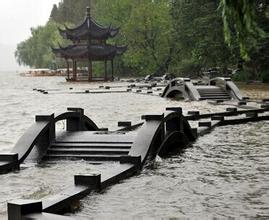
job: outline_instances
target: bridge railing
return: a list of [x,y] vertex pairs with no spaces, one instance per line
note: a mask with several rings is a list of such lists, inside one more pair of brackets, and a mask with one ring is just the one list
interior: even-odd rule
[[222,88],[226,90],[229,94],[231,96],[235,99],[238,100],[244,100],[248,98],[249,97],[244,97],[242,93],[241,93],[239,89],[231,79],[232,78],[224,77],[217,77],[215,78],[210,80],[210,85],[221,85]]
[[176,78],[169,83],[163,92],[161,96],[164,97],[174,97],[176,94],[180,93],[186,99],[195,100],[197,101],[201,99],[201,97],[198,91],[189,78],[182,78],[178,77],[180,78]]
[[9,154],[0,154],[0,173],[6,173],[19,168],[20,164],[24,162],[26,158],[34,161],[40,161],[46,153],[51,143],[55,142],[55,125],[57,121],[66,120],[67,126],[67,131],[83,131],[90,130],[88,131],[100,130],[97,126],[91,119],[84,115],[84,110],[80,108],[68,108],[67,112],[60,114],[55,117],[55,114],[49,115],[37,115],[35,118],[35,122],[23,135],[18,141],[13,148]]
[[94,131],[99,130],[98,126],[88,117],[84,115],[84,109],[80,108],[67,108],[68,111],[64,113],[60,114],[55,117],[55,123],[62,120],[66,120],[67,127],[67,131]]
[[198,101],[202,98],[201,97],[197,89],[193,84],[190,79],[187,80],[186,78],[184,81],[185,86],[185,90],[186,90],[189,96],[190,101],[191,100]]
[[[37,151],[31,157],[37,159],[47,148],[55,137],[55,133],[54,114],[50,115],[39,115],[35,117],[35,122],[24,134],[18,141],[12,150],[10,154],[5,155],[1,154],[0,156],[0,160],[3,164],[0,164],[0,172],[5,173],[15,169],[19,169],[19,165],[28,157],[34,147],[37,146]],[[10,157],[12,154],[17,156]],[[12,158],[11,160],[7,158]]]
[[[145,162],[154,158],[161,152],[173,150],[169,144],[169,142],[171,139],[175,140],[175,136],[180,137],[184,137],[187,141],[183,145],[187,144],[191,141],[194,141],[196,137],[195,136],[190,126],[182,114],[182,108],[167,108],[165,113],[160,115],[146,115],[142,116],[142,119],[145,120],[144,124],[142,125],[137,134],[137,136],[129,153],[129,156],[134,157],[141,157],[142,166]],[[173,145],[173,147],[177,148],[180,146]],[[183,139],[179,138],[177,139],[180,141]],[[168,147],[170,149],[164,149]]]

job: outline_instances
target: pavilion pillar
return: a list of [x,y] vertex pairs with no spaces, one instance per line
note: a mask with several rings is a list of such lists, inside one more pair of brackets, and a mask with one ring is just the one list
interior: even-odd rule
[[70,77],[70,72],[69,67],[69,63],[68,59],[66,59],[67,67],[67,78],[69,81]]
[[78,64],[77,66],[78,63],[75,59],[75,79],[77,82],[78,76]]
[[111,81],[114,81],[114,63],[112,58],[111,63],[111,67],[112,71],[111,69],[112,78],[111,76]]
[[74,63],[75,69],[74,70],[74,74],[73,72],[74,76],[74,80],[77,81],[77,62],[75,59]]
[[107,81],[108,80],[107,75],[107,61],[106,59],[104,64],[105,64],[104,68],[105,66],[105,72],[104,81]]
[[76,62],[73,58],[72,60],[72,66],[73,64],[72,68],[73,76],[73,80],[76,80],[76,74],[77,76],[76,71]]
[[88,63],[88,80],[89,82],[92,81],[92,62],[89,58]]

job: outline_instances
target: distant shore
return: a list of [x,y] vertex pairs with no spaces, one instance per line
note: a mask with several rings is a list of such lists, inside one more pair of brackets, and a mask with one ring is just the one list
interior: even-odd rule
[[51,76],[66,76],[66,70],[64,69],[51,70],[49,69],[33,69],[20,73],[20,76],[27,77],[34,77]]
[[[269,97],[269,83],[265,83],[257,82],[258,83],[235,82],[242,92],[252,99],[264,99]],[[59,76],[66,76],[67,74],[67,70],[65,69],[49,70],[51,69],[31,69],[20,73],[20,76],[25,77],[40,77]]]

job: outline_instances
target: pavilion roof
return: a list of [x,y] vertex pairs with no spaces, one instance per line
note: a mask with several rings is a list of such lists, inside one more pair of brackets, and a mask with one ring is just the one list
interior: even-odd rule
[[113,59],[116,55],[121,55],[126,51],[127,47],[125,46],[117,46],[105,44],[106,45],[99,45],[95,44],[89,45],[83,44],[85,45],[79,44],[81,45],[71,45],[66,47],[54,48],[52,49],[56,56],[62,57],[66,59],[89,59],[93,61],[99,61]]
[[94,20],[91,17],[90,13],[90,9],[88,6],[86,16],[84,20],[81,24],[74,28],[69,28],[65,25],[65,30],[59,28],[59,31],[63,38],[68,39],[73,41],[76,40],[86,40],[90,38],[90,39],[101,40],[115,37],[118,33],[119,32],[119,28],[112,28],[111,25],[107,27],[105,27],[99,24]]

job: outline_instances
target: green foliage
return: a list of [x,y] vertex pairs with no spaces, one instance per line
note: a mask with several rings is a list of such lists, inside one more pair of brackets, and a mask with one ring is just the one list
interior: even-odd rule
[[172,41],[171,37],[172,27],[171,23],[171,18],[169,15],[169,5],[167,1],[141,1],[137,2],[132,11],[129,22],[125,25],[124,30],[126,36],[129,48],[128,52],[126,54],[126,63],[132,67],[139,67],[143,73],[150,73],[157,72],[162,65],[165,61],[167,56],[169,56],[171,41]]
[[267,35],[262,28],[260,28],[256,20],[256,11],[265,6],[266,8],[266,1],[248,0],[221,0],[220,6],[222,9],[222,13],[224,25],[225,40],[230,46],[231,42],[231,36],[233,31],[235,30],[238,41],[240,47],[240,51],[242,56],[245,60],[249,60],[249,51],[256,47],[257,41],[260,37],[264,37]]
[[51,12],[50,19],[56,21],[58,18],[59,12],[58,8],[56,4],[54,4]]
[[112,41],[118,44],[124,44],[128,45],[128,50],[123,57],[124,64],[138,73],[145,74],[157,72],[163,65],[169,55],[172,38],[171,31],[172,33],[172,23],[170,13],[169,15],[170,7],[169,0],[148,1],[142,0],[138,1],[126,0],[112,0],[108,1],[104,0],[96,1],[96,17],[103,23],[107,25],[111,23],[115,26],[121,27],[121,31],[118,37]]
[[255,5],[253,8],[255,11],[255,26],[259,26],[263,31],[263,33],[267,33],[263,36],[260,36],[258,31],[255,30],[255,28],[251,31],[256,31],[253,34],[248,34],[246,30],[245,31],[246,51],[247,57],[246,61],[244,65],[244,72],[248,72],[249,74],[239,73],[239,77],[243,78],[247,76],[249,80],[254,79],[259,79],[265,82],[266,80],[268,83],[269,73],[269,34],[268,36],[269,30],[269,13],[268,15],[269,7],[269,2],[265,0],[257,0]]
[[233,75],[233,80],[243,82],[244,80],[244,82],[248,81],[253,80],[255,79],[251,73],[249,69],[247,69],[239,71]]
[[[269,39],[268,35],[269,27],[269,17],[268,0],[205,0],[201,1],[196,0],[91,0],[91,13],[97,22],[103,25],[122,28],[116,38],[110,39],[108,43],[128,46],[127,52],[122,56],[115,59],[115,69],[117,74],[142,75],[153,73],[159,75],[169,72],[179,75],[194,76],[200,74],[201,70],[211,67],[219,67],[224,70],[230,67],[235,68],[238,61],[245,57],[244,69],[235,76],[238,79],[259,79],[268,80],[269,58]],[[44,27],[33,28],[31,37],[19,44],[15,55],[19,63],[37,68],[50,67],[55,58],[51,51],[51,47],[58,47],[58,42],[62,44],[71,44],[63,41],[56,28],[66,23],[70,27],[76,25],[84,19],[86,6],[90,5],[90,0],[62,0],[59,4],[53,6],[49,21]],[[96,75],[104,73],[102,64],[96,63],[94,67]],[[61,61],[57,60],[58,64],[62,65]]]
[[261,79],[263,83],[269,83],[269,70],[268,69],[264,70],[261,74]]
[[71,0],[64,0],[60,2],[58,6],[56,5],[54,5],[52,10],[51,13],[50,20],[52,20],[58,23],[63,24],[67,22],[67,23],[76,24],[80,22],[84,18],[85,14],[85,10],[87,6],[90,6],[91,1],[89,0],[75,0],[77,1]]
[[174,73],[178,73],[176,74],[183,77],[194,77],[198,76],[200,72],[202,67],[200,63],[193,59],[188,58],[186,59],[180,59],[180,63],[178,65],[174,65],[171,67],[170,68],[170,72]]
[[53,22],[48,22],[44,27],[40,26],[36,28],[32,28],[31,31],[32,36],[28,39],[18,44],[15,54],[17,61],[20,65],[28,65],[32,67],[39,68],[44,68],[52,66],[52,61],[54,60],[54,56],[51,50],[51,47],[57,47],[58,43],[63,41],[61,37],[58,32],[57,24]]
[[200,70],[199,66],[207,68],[217,66],[223,68],[227,67],[235,62],[236,49],[231,50],[225,45],[222,29],[222,20],[220,11],[218,11],[218,2],[214,0],[203,0],[205,1],[194,0],[189,2],[181,0],[179,1],[174,1],[172,9],[172,13],[175,33],[174,34],[174,40],[176,43],[176,47],[180,49],[180,59],[175,60],[175,64],[178,68],[179,72],[187,74]]
[[[111,25],[114,27],[120,27],[120,31],[116,38],[110,39],[109,38],[108,43],[119,45],[128,45],[127,39],[125,35],[124,28],[126,21],[128,21],[131,12],[132,6],[131,8],[132,0],[112,0],[108,1],[104,0],[97,0],[92,2],[91,7],[93,16],[97,23],[107,26]],[[114,66],[116,74],[122,75],[126,74],[127,71],[129,75],[133,71],[131,68],[124,64],[123,57],[117,57],[114,61]],[[109,69],[111,67],[108,65]],[[111,71],[110,69],[107,71]]]

